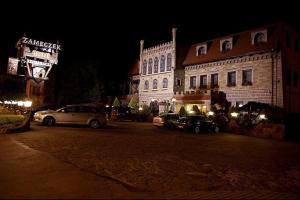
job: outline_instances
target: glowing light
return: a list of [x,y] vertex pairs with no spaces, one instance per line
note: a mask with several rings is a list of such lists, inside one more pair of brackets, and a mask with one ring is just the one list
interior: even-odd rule
[[141,107],[139,107],[139,111],[142,111],[144,109]]
[[239,104],[239,107],[242,107],[243,105],[244,104]]
[[191,110],[189,111],[188,112],[188,113],[193,114],[196,112],[192,110]]
[[208,116],[213,116],[214,114],[214,112],[210,111],[208,112]]
[[174,98],[172,98],[172,102],[176,102],[176,99]]
[[32,105],[32,101],[24,101],[26,102],[22,102],[24,103],[24,107],[31,107]]
[[238,113],[234,112],[232,112],[231,115],[233,117],[237,117],[238,115]]
[[110,105],[106,105],[106,108],[110,107],[108,106]]
[[264,120],[266,120],[267,119],[265,115],[266,114],[260,114],[259,117],[259,119]]

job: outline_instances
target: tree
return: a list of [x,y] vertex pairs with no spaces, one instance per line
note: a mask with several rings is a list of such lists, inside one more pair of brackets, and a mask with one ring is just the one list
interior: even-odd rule
[[185,110],[184,106],[182,106],[179,111],[179,116],[186,116],[187,114],[186,110]]
[[130,101],[128,105],[128,107],[136,110],[138,107],[138,103],[135,97],[133,96]]
[[196,113],[194,114],[199,115],[201,113],[197,105],[193,105],[192,110]]
[[120,102],[116,96],[113,103],[113,107],[119,107],[120,106]]

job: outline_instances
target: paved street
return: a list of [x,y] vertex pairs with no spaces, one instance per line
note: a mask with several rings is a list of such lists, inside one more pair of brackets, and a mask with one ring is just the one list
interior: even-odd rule
[[197,135],[176,130],[159,129],[147,123],[115,122],[110,124],[107,128],[96,130],[84,127],[57,126],[53,127],[46,127],[33,124],[31,131],[25,133],[0,135],[0,198],[124,198],[179,198],[232,199],[296,199],[300,197],[300,144],[261,139],[257,138],[223,133],[215,134],[208,133]]

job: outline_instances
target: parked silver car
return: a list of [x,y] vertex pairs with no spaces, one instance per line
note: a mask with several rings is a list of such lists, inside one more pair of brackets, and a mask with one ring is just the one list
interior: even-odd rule
[[34,114],[34,120],[48,126],[52,126],[55,124],[69,124],[88,125],[93,128],[99,128],[104,126],[107,124],[107,120],[105,114],[104,109],[99,108],[95,106],[79,105],[71,105],[64,107],[57,110],[51,110],[39,111]]

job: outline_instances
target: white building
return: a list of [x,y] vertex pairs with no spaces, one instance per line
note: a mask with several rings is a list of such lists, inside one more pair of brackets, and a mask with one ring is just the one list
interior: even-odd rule
[[150,105],[151,102],[157,102],[159,106],[159,112],[167,111],[174,108],[170,107],[173,105],[172,99],[175,91],[183,91],[184,87],[183,88],[184,70],[179,66],[177,66],[176,41],[176,30],[174,27],[172,30],[172,41],[167,42],[150,48],[144,49],[144,42],[142,39],[140,42],[140,51],[139,74],[140,78],[139,93],[139,101],[140,105],[147,104],[145,105]]

